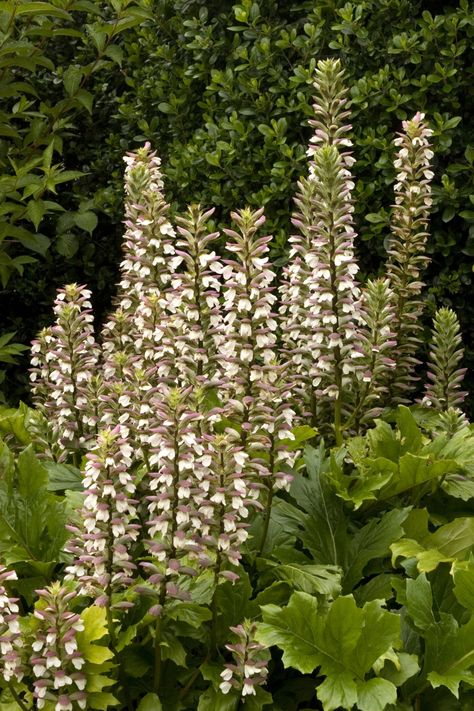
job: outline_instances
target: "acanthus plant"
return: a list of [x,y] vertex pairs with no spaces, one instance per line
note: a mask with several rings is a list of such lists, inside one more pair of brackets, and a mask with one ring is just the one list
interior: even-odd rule
[[[430,131],[420,114],[404,124],[404,132],[396,139],[398,172],[386,275],[362,284],[357,283],[351,144],[347,93],[339,61],[318,63],[309,174],[299,185],[290,255],[279,290],[269,256],[270,236],[261,234],[264,210],[234,211],[224,258],[213,249],[219,236],[212,223],[213,212],[194,205],[174,223],[164,197],[160,161],[148,145],[126,157],[125,245],[115,309],[96,338],[92,323],[90,295],[85,286],[71,285],[60,291],[55,306],[56,325],[42,332],[33,348],[32,379],[35,405],[51,423],[45,437],[57,462],[82,463],[82,486],[65,550],[70,558],[60,571],[67,587],[40,589],[36,618],[42,626],[48,615],[41,611],[46,600],[62,631],[45,632],[26,622],[21,634],[9,630],[5,644],[28,650],[34,630],[52,646],[62,634],[64,674],[54,675],[49,664],[36,664],[34,687],[28,690],[20,673],[6,680],[21,709],[35,696],[35,707],[55,711],[113,707],[148,709],[259,709],[274,702],[264,687],[272,677],[267,668],[272,644],[284,650],[283,663],[309,675],[318,667],[326,678],[320,696],[325,711],[356,705],[369,711],[379,688],[384,694],[380,709],[393,702],[397,684],[382,678],[387,659],[399,672],[407,661],[400,650],[398,614],[381,610],[374,598],[360,599],[361,610],[339,593],[352,596],[350,525],[346,526],[341,499],[357,509],[409,490],[401,468],[376,447],[390,425],[375,420],[388,405],[406,401],[415,383],[422,307],[420,273],[427,260],[424,253],[430,195]],[[463,398],[459,327],[453,313],[441,308],[436,318],[424,405],[443,412],[438,445],[427,445],[402,407],[396,425],[412,445],[422,486],[439,472],[442,492],[467,485],[450,477],[453,459],[432,467],[448,435],[465,436],[466,425],[458,408]],[[359,610],[355,633],[363,650],[364,629],[381,636],[375,656],[357,661],[337,642],[338,607]],[[328,463],[322,455],[319,484],[302,474],[301,444],[320,435],[337,446]],[[300,611],[306,610],[311,624],[322,615],[301,654],[309,654],[312,640],[338,659],[333,666],[313,654],[308,665],[292,657],[293,628],[307,635]],[[100,681],[83,682],[73,640],[84,646],[88,619],[95,619],[99,650],[84,655],[86,680],[94,663],[106,665]],[[398,516],[378,510],[371,527],[398,541],[409,514],[406,506]],[[345,673],[346,694],[328,693],[334,677]],[[406,438],[396,432],[397,454],[405,456]],[[389,552],[373,544],[380,553],[357,564],[360,577],[366,563]],[[311,518],[313,502],[323,522]],[[15,598],[4,598],[15,616]],[[353,530],[365,531],[357,519]],[[383,636],[384,619],[391,633]],[[288,710],[277,699],[275,709]],[[315,454],[308,447],[306,462]]]

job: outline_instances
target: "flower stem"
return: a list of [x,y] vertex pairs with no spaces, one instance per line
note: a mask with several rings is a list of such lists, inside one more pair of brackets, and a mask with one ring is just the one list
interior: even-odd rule
[[15,689],[12,682],[11,681],[7,682],[8,686],[8,687],[13,698],[17,704],[22,710],[23,711],[28,711],[28,708],[18,694]]
[[161,679],[162,663],[161,646],[162,624],[162,619],[161,614],[157,619],[155,629],[154,656],[154,675],[153,688],[154,692],[158,695],[160,684]]
[[267,500],[264,513],[263,524],[263,528],[261,540],[258,553],[258,557],[262,556],[266,541],[268,533],[270,520],[273,497],[273,489],[272,482],[269,482],[267,494]]

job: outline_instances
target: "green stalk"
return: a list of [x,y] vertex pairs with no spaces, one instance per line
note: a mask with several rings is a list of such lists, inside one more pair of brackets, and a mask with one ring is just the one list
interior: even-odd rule
[[[210,640],[209,656],[212,656],[212,652],[216,649],[217,645],[217,599],[216,595],[218,583],[219,574],[221,570],[221,566],[222,560],[221,551],[217,549],[215,566],[214,571],[214,590],[211,605],[211,610],[212,614]],[[225,460],[223,450],[220,453],[220,479],[219,484],[223,489],[225,486]],[[225,505],[221,502],[219,509],[219,523],[218,540],[224,529],[223,520],[225,513]]]
[[[158,695],[161,680],[162,668],[162,660],[161,647],[163,627],[163,622],[164,608],[166,601],[166,575],[161,583],[160,589],[159,602],[161,609],[160,615],[157,619],[155,627],[154,658],[154,672],[153,691]],[[179,424],[177,414],[177,407],[175,404],[174,411],[174,464],[173,487],[173,511],[178,499],[179,465],[178,467],[180,453],[177,432],[178,434]],[[176,551],[173,542],[176,529],[176,517],[173,515],[170,531],[168,535],[171,542],[168,559],[175,557]]]
[[15,689],[12,682],[8,680],[7,684],[11,694],[13,698],[17,704],[22,710],[23,711],[28,711],[28,708],[18,694]]
[[264,549],[268,533],[273,497],[273,488],[270,483],[268,487],[267,496],[267,500],[264,513],[263,526],[262,536],[260,545],[258,553],[258,557],[261,557]]
[[[258,558],[262,555],[265,545],[268,533],[273,499],[273,477],[267,482],[267,499],[264,514],[262,536],[258,553]],[[273,474],[275,465],[274,448],[274,436],[271,434],[270,463],[270,470]]]
[[162,619],[161,614],[157,619],[155,627],[154,656],[154,673],[153,688],[154,692],[158,695],[160,684],[161,679],[162,663],[161,646],[162,624]]

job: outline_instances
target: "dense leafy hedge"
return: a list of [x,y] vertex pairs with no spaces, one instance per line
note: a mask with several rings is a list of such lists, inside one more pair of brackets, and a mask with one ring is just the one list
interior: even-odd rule
[[[87,248],[81,249],[98,223],[91,194],[83,185],[72,195],[73,182],[83,176],[85,167],[73,159],[68,159],[68,141],[74,146],[74,139],[87,143],[82,114],[92,116],[94,101],[92,88],[98,75],[110,73],[122,60],[122,49],[117,41],[121,34],[148,17],[148,13],[132,0],[114,0],[110,2],[91,2],[87,0],[57,0],[53,3],[6,0],[0,6],[0,283],[2,290],[2,311],[5,316],[3,329],[9,329],[0,337],[0,363],[14,363],[22,347],[12,341],[17,331],[20,337],[28,336],[28,326],[37,328],[44,300],[49,306],[47,282],[62,278],[60,261],[81,250],[81,268],[87,259]],[[32,320],[26,319],[26,330],[23,322],[28,311]],[[0,370],[0,383],[4,378],[4,371]],[[49,265],[46,273],[43,259]]]
[[[367,0],[355,3],[334,0],[323,3],[263,1],[241,3],[195,0],[145,0],[142,4],[153,16],[123,36],[124,58],[120,69],[104,70],[88,86],[95,98],[92,117],[82,116],[79,134],[64,145],[65,167],[90,172],[74,186],[74,195],[64,192],[64,202],[93,199],[92,208],[103,213],[91,241],[82,240],[78,252],[51,256],[46,270],[30,269],[9,305],[16,327],[25,340],[36,328],[40,315],[35,307],[29,322],[22,303],[52,300],[52,288],[70,277],[99,287],[105,302],[115,275],[122,197],[122,153],[148,139],[164,158],[167,194],[178,209],[191,200],[216,205],[218,222],[237,206],[265,204],[269,228],[276,236],[274,257],[282,264],[285,258],[285,240],[296,180],[303,171],[308,130],[305,124],[310,113],[311,78],[317,58],[337,55],[344,63],[352,89],[357,183],[356,217],[365,248],[360,255],[364,270],[376,272],[385,237],[393,176],[391,136],[400,128],[401,120],[422,109],[433,127],[436,176],[430,247],[432,263],[428,276],[431,301],[453,305],[460,315],[466,344],[472,342],[474,314],[469,298],[474,250],[472,163],[474,159],[472,113],[472,37],[474,33],[474,13],[466,0],[445,4],[441,12],[437,3],[408,0]],[[474,354],[468,350],[467,365],[473,360]]]

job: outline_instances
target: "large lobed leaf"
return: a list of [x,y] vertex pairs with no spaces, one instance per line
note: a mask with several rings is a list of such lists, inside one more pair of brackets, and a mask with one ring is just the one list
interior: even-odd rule
[[5,443],[0,442],[0,556],[8,564],[31,560],[40,569],[42,564],[61,561],[63,545],[67,537],[65,503],[48,491],[48,471],[35,455],[32,444],[25,448],[16,459]]
[[319,610],[316,598],[303,592],[295,592],[286,608],[270,605],[262,606],[263,623],[258,624],[257,639],[268,646],[275,645],[283,650],[283,662],[286,667],[292,667],[305,674],[309,674],[319,667],[319,673],[326,678],[317,688],[317,694],[325,711],[333,711],[338,708],[350,709],[356,703],[361,711],[382,710],[396,699],[396,687],[391,681],[374,676],[373,667],[380,658],[393,652],[393,648],[399,645],[400,621],[398,616],[383,609],[379,600],[370,602],[358,609],[352,596],[339,597],[325,610]]
[[[427,679],[433,688],[444,686],[458,698],[459,694],[459,684],[463,682],[474,687],[474,615],[472,615],[466,624],[460,626],[454,616],[443,612],[436,616],[433,607],[433,595],[430,583],[423,572],[414,580],[407,580],[406,589],[406,609],[409,616],[424,641],[424,660],[422,672],[422,678]],[[464,585],[460,584],[458,588],[458,595],[461,588],[465,592]]]

